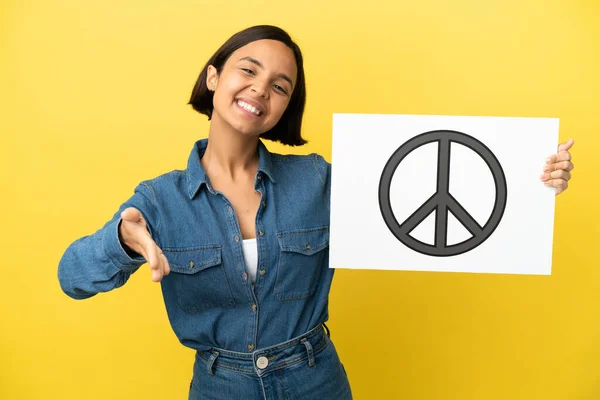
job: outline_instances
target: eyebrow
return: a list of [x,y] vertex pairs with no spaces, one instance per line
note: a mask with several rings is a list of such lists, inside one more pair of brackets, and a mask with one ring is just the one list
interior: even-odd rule
[[[238,61],[248,61],[254,64],[263,69],[264,69],[264,67],[262,63],[256,59],[255,59],[251,57],[247,56],[242,58]],[[285,80],[293,87],[294,85],[290,77],[285,74],[281,73],[277,76]]]

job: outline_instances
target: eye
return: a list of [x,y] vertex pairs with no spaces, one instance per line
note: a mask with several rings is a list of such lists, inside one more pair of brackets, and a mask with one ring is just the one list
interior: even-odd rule
[[286,90],[282,87],[276,84],[275,84],[272,86],[276,89],[275,90],[281,93],[286,95],[288,94]]
[[255,73],[252,69],[246,68],[245,68],[241,67],[243,68],[239,68],[246,73],[251,75],[255,75]]

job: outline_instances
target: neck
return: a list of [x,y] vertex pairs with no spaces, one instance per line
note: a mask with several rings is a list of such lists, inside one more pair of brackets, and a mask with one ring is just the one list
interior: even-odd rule
[[209,176],[216,176],[225,177],[235,180],[239,177],[251,175],[254,176],[258,168],[258,164],[259,158],[257,148],[259,140],[257,136],[248,136],[226,129],[218,129],[217,124],[213,120],[209,132],[209,138],[206,150],[201,160],[201,164]]

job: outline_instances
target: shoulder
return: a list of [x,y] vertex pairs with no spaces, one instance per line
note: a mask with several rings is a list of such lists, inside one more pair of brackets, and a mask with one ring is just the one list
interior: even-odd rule
[[[271,153],[271,160],[276,178],[281,178],[292,181],[296,184],[300,182],[306,182],[306,178],[312,176],[318,182],[322,184],[327,183],[330,172],[331,164],[321,155],[316,153],[312,153],[305,155],[288,155]],[[298,175],[302,175],[303,179],[300,181],[297,180]]]
[[284,154],[270,153],[271,157],[271,161],[275,164],[307,164],[311,163],[318,167],[325,167],[330,164],[323,156],[317,153],[312,153],[304,155]]
[[156,200],[157,193],[163,194],[168,191],[171,194],[178,192],[182,192],[183,195],[187,190],[188,186],[188,182],[186,178],[186,170],[173,170],[168,172],[167,172],[153,178],[141,181],[136,189],[136,191],[146,192]]
[[186,171],[184,170],[174,170],[167,172],[150,179],[147,179],[140,182],[140,185],[155,187],[160,185],[177,183],[184,180]]

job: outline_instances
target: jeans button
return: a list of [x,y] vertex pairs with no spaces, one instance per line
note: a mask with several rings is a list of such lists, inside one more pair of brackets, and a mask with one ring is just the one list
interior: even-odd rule
[[263,369],[267,367],[269,362],[267,358],[263,356],[257,359],[257,366],[259,369]]

